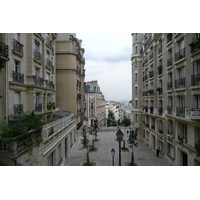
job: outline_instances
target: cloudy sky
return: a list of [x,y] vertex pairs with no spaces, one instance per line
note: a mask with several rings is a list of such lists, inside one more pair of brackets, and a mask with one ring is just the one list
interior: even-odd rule
[[131,60],[130,62],[131,56],[131,33],[77,33],[76,37],[82,40],[82,47],[86,50],[84,55],[86,62],[85,68],[86,70],[86,76],[85,81],[98,80],[99,85],[107,101],[111,100],[118,101],[124,100],[131,101]]

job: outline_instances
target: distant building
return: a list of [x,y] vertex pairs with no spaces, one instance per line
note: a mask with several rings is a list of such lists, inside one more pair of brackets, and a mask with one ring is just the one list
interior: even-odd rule
[[87,126],[91,126],[92,123],[93,125],[94,120],[97,119],[99,124],[99,126],[106,126],[106,110],[105,108],[106,102],[98,84],[98,81],[94,80],[96,81],[90,81],[85,83],[85,118],[87,122]]
[[170,33],[166,34],[162,33],[132,33],[132,54],[131,58],[132,62],[132,122],[135,128],[139,128],[138,138],[143,139],[154,151],[158,144],[161,148],[161,152],[166,159],[173,165],[188,165],[192,166],[196,165],[200,165],[200,156],[197,155],[197,149],[200,147],[198,143],[200,140],[200,68],[200,33]]

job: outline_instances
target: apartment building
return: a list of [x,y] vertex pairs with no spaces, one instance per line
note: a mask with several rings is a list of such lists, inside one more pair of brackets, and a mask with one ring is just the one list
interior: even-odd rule
[[[20,116],[28,111],[34,111],[35,114],[44,116],[44,120],[45,124],[39,134],[33,133],[28,134],[28,136],[12,139],[6,139],[7,145],[2,146],[2,142],[0,145],[0,161],[5,165],[63,165],[66,159],[69,155],[76,142],[77,137],[76,124],[76,113],[66,109],[66,107],[57,106],[59,102],[56,96],[57,91],[56,80],[56,41],[58,38],[58,34],[54,33],[1,33],[0,36],[0,115],[0,121],[5,119],[6,123],[15,123]],[[32,141],[31,154],[25,145],[28,139]],[[36,135],[41,139],[36,141]],[[70,87],[70,85],[65,85],[65,87]],[[9,158],[5,158],[6,154]]]
[[150,33],[132,33],[132,53],[131,57],[132,65],[132,114],[134,127],[140,128],[138,138],[142,139],[154,150],[158,144],[161,148],[161,152],[166,159],[173,165],[184,166],[190,165],[191,166],[200,165],[200,158],[197,149],[199,148],[200,134],[200,49],[200,34],[192,33],[170,33],[166,34]]
[[85,59],[83,55],[85,51],[82,47],[82,41],[76,38],[76,33],[58,33],[56,43],[56,82],[57,88],[56,92],[57,98],[57,106],[62,108],[75,114],[75,119],[77,126],[77,138],[80,133],[79,128],[83,125],[85,107],[84,100],[84,90],[85,68],[84,70],[85,63]]
[[90,125],[94,123],[93,122],[96,118],[98,121],[99,127],[104,126],[106,126],[106,110],[105,105],[106,107],[106,102],[104,96],[101,91],[97,80],[93,81],[89,81],[85,83],[85,116],[87,124],[87,126],[92,126]]

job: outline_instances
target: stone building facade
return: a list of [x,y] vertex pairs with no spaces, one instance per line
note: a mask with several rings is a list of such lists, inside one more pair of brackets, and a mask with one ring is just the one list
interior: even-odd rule
[[132,64],[132,119],[135,128],[140,128],[138,138],[142,139],[154,150],[158,144],[161,148],[161,152],[171,165],[188,165],[192,166],[196,165],[200,165],[200,158],[197,149],[199,148],[200,134],[200,61],[200,34],[190,33],[191,34],[177,33],[160,34],[156,33],[132,33],[132,54],[131,58]]
[[106,126],[106,102],[98,84],[98,81],[90,81],[85,83],[85,117],[87,122],[87,126],[91,126],[91,125],[96,118],[100,127],[102,126]]
[[[69,88],[72,84],[70,83],[59,85],[60,76],[57,77],[57,60],[56,42],[59,37],[57,33],[1,33],[0,36],[0,115],[0,121],[5,120],[6,123],[15,123],[18,117],[24,113],[33,111],[38,115],[43,115],[45,124],[40,135],[41,141],[36,143],[35,134],[29,133],[30,138],[22,138],[24,137],[15,138],[14,144],[8,138],[8,145],[0,148],[1,154],[1,162],[5,162],[4,155],[9,154],[10,150],[12,159],[5,161],[10,165],[15,165],[16,163],[24,165],[63,165],[63,164],[76,144],[76,140],[78,136],[77,131],[77,111],[69,109],[70,108],[60,104],[59,98],[61,98],[58,89],[62,85],[62,89]],[[34,140],[31,152],[26,149],[24,144],[27,139],[30,140]],[[77,93],[76,88],[71,87],[73,91],[67,95],[72,96],[74,102],[78,105],[77,97],[72,94]],[[60,62],[64,62],[71,58],[59,58]],[[77,58],[80,57],[79,52],[75,51],[73,53]],[[66,47],[66,51],[71,48],[70,45],[65,43]],[[69,100],[65,98],[65,104],[70,104]],[[68,79],[73,76],[70,72],[66,72],[69,74]],[[58,92],[58,98],[56,96]]]

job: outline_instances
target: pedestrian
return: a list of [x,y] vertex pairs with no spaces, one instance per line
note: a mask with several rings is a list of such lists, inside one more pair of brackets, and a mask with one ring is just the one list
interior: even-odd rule
[[158,158],[159,156],[160,149],[159,145],[156,147],[156,152]]

